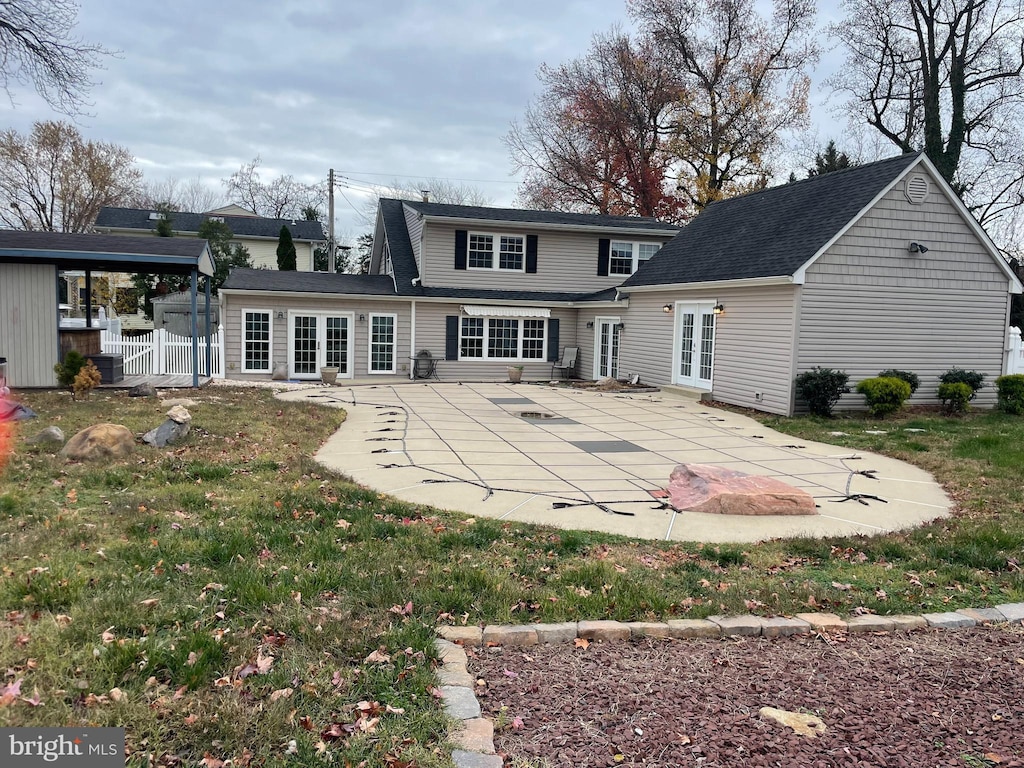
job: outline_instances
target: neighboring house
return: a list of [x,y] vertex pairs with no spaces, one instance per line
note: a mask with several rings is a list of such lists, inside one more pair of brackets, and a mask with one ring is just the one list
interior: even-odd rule
[[[294,219],[281,219],[260,217],[236,205],[203,213],[175,212],[170,213],[174,236],[196,237],[200,226],[207,219],[214,219],[228,225],[234,236],[232,241],[247,248],[255,268],[277,269],[276,249],[282,225],[289,227],[296,248],[298,271],[311,272],[314,265],[314,252],[325,244],[327,239],[319,222]],[[103,207],[97,217],[94,228],[99,233],[118,235],[156,235],[157,223],[165,214],[151,209]]]
[[[789,415],[798,409],[793,383],[796,374],[817,366],[846,369],[853,383],[892,367],[916,371],[923,381],[914,402],[935,402],[938,375],[954,366],[982,371],[990,385],[979,393],[978,404],[994,403],[992,380],[1003,372],[1010,296],[1022,287],[997,249],[923,154],[909,154],[711,204],[683,230],[649,219],[580,215],[380,200],[369,276],[235,271],[221,291],[229,378],[268,378],[276,363],[286,363],[290,378],[316,379],[322,365],[339,365],[342,378],[383,381],[413,376],[412,359],[421,349],[433,353],[441,380],[502,380],[508,365],[524,365],[523,379],[548,379],[562,347],[581,348],[577,374],[583,378],[638,376],[646,383],[686,387],[724,402]],[[858,408],[864,399],[850,394],[841,405]]]

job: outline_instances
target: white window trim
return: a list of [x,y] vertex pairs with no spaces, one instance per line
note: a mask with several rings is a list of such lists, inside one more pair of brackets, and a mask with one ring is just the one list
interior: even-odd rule
[[[241,308],[241,349],[240,368],[242,373],[272,373],[274,364],[273,357],[274,317],[274,311],[266,308]],[[247,313],[263,313],[267,314],[269,322],[268,331],[268,367],[265,369],[251,369],[246,367],[246,344],[247,340],[246,317]]]
[[[542,363],[547,361],[547,353],[549,333],[549,323],[547,317],[522,317],[469,315],[460,318],[458,338],[459,361],[474,362],[501,362],[513,364]],[[489,320],[512,320],[518,323],[519,330],[517,335],[518,347],[516,357],[492,357],[488,355],[489,343]],[[478,357],[472,356],[464,356],[462,351],[463,331],[462,319],[482,319],[484,323],[484,333],[482,337],[482,355]],[[532,320],[543,321],[543,335],[541,339],[541,357],[523,358],[523,347],[525,339],[523,333],[523,322]]]
[[[368,375],[394,375],[397,371],[398,329],[398,317],[397,313],[368,313],[367,334],[367,371]],[[390,370],[374,370],[372,366],[373,360],[373,320],[378,317],[390,317],[393,321],[394,338],[392,344],[392,366]]]
[[[526,257],[527,239],[526,235],[477,231],[469,231],[467,235],[467,251],[466,256],[467,270],[488,272],[495,271],[506,273],[525,273],[526,267]],[[500,242],[502,237],[509,238],[517,238],[522,241],[522,267],[518,269],[500,268],[500,261],[501,247]],[[492,237],[492,263],[490,267],[470,266],[470,251],[473,250],[470,246],[473,236],[486,237]]]
[[608,268],[609,276],[627,276],[626,273],[616,272],[611,269],[615,258],[613,254],[616,244],[627,244],[631,246],[632,256],[631,272],[628,274],[632,275],[638,270],[640,262],[640,247],[643,245],[655,245],[659,251],[664,245],[659,241],[637,241],[617,239],[612,239],[609,244],[609,264]]

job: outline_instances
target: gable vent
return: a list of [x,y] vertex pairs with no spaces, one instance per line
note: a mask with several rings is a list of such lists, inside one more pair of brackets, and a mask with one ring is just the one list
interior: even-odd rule
[[905,190],[905,195],[909,202],[913,204],[920,205],[927,199],[930,189],[930,185],[928,179],[922,175],[913,175],[906,181]]

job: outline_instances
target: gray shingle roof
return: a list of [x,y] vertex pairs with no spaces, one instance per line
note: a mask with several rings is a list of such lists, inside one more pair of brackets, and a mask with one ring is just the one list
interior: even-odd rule
[[233,268],[222,288],[240,290],[354,294],[381,296],[395,296],[394,284],[390,276],[376,275],[357,275],[316,272],[282,271],[239,268]]
[[[298,220],[183,212],[173,212],[172,217],[172,227],[177,232],[196,233],[203,221],[214,216],[223,219],[234,235],[242,237],[278,238],[282,226],[287,225],[295,241],[326,241],[321,222]],[[157,221],[150,219],[151,209],[103,207],[98,215],[94,227],[99,228],[134,229],[154,232]]]
[[784,185],[711,204],[622,285],[624,289],[633,286],[676,284],[792,275],[844,227],[889,184],[920,158],[921,153],[912,153]]
[[506,221],[511,223],[536,224],[551,224],[563,226],[581,226],[613,229],[647,230],[662,232],[674,232],[680,230],[678,226],[647,217],[635,217],[566,213],[560,212],[457,205],[411,201],[400,201],[426,216],[495,221]]
[[36,231],[0,230],[0,261],[54,264],[66,269],[87,269],[120,272],[158,272],[170,274],[188,274],[194,267],[203,270],[212,268],[206,241],[193,238],[126,237],[107,235],[44,232]]
[[396,289],[399,294],[411,296],[422,295],[422,287],[412,286],[412,281],[419,276],[402,206],[402,201],[390,199],[381,199],[379,203],[382,215],[385,234],[389,248]]

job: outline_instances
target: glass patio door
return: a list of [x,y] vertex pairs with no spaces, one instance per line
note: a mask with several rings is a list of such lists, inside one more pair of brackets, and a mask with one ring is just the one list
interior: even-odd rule
[[619,366],[620,333],[619,318],[597,318],[595,324],[595,368],[594,379],[613,378],[618,378]]
[[320,368],[325,366],[338,367],[338,377],[351,377],[351,328],[352,320],[350,315],[332,315],[316,313],[289,313],[289,377],[299,379],[316,379],[320,377]]
[[715,328],[715,316],[713,312],[714,302],[676,304],[675,357],[674,384],[710,390],[712,386]]

